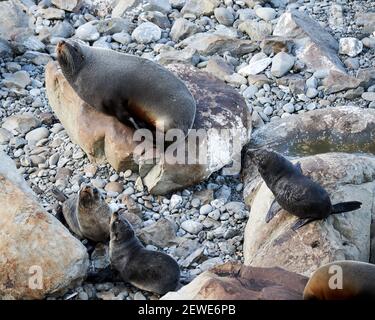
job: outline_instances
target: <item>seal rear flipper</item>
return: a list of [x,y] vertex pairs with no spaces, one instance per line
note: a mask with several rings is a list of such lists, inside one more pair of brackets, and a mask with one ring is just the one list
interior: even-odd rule
[[339,214],[341,213],[353,211],[358,209],[361,208],[362,203],[357,201],[353,201],[349,202],[344,202],[336,204],[332,206],[332,214]]
[[89,282],[96,283],[115,282],[119,282],[123,281],[121,277],[117,271],[111,268],[111,266],[107,266],[106,268],[98,270],[89,270],[87,276],[86,281]]
[[282,208],[281,207],[277,201],[276,198],[272,203],[268,212],[267,211],[266,220],[265,218],[266,223],[269,223]]
[[295,223],[291,228],[293,231],[296,231],[302,227],[314,221],[319,220],[320,219],[314,218],[308,218],[306,219],[298,219]]

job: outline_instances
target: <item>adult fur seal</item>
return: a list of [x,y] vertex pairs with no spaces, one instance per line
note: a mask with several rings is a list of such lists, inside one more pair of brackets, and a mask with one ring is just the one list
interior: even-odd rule
[[[104,242],[109,240],[109,226],[111,215],[111,210],[98,189],[88,186],[83,186],[78,193],[63,201],[62,210],[63,215],[66,222],[71,231],[79,237],[88,239],[97,242]],[[64,200],[61,195],[59,200]],[[57,194],[56,189],[53,193]]]
[[336,300],[359,299],[375,299],[375,265],[367,263],[355,261],[338,261],[327,264],[321,267],[314,272],[310,278],[304,290],[303,296],[305,300]]
[[195,100],[188,89],[182,81],[172,73],[158,64],[143,58],[122,53],[107,49],[90,47],[74,41],[68,42],[60,41],[57,46],[57,59],[64,75],[77,94],[86,102],[99,111],[114,116],[129,126],[129,119],[133,120],[138,127],[146,127],[153,130],[157,129],[161,132],[166,132],[170,129],[180,129],[187,135],[193,124],[195,118],[196,108]]
[[166,254],[145,249],[144,247],[135,235],[134,231],[129,222],[117,212],[112,214],[110,226],[110,241],[109,252],[111,265],[120,273],[124,281],[129,283],[143,290],[150,291],[162,295],[170,291],[174,291],[179,284],[180,274],[179,267],[175,260]]
[[332,206],[330,198],[326,190],[303,174],[299,163],[295,165],[279,154],[275,152],[263,149],[247,151],[252,161],[258,168],[260,174],[268,187],[274,195],[275,199],[268,212],[266,218],[267,223],[275,216],[281,208],[300,218],[292,228],[296,230],[308,223],[313,221],[327,218],[330,214],[337,214],[355,210],[360,208],[362,203],[356,201],[339,203]]

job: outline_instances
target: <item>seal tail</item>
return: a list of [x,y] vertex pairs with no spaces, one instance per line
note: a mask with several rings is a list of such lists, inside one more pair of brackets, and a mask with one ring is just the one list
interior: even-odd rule
[[350,202],[344,202],[333,205],[332,212],[332,214],[336,214],[353,211],[358,209],[361,208],[362,203],[357,201],[352,201]]

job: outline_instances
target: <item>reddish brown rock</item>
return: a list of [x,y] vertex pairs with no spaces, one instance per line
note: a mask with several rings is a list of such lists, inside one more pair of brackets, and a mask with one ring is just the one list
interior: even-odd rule
[[228,263],[221,266],[218,266],[200,275],[188,285],[175,292],[171,292],[164,296],[161,300],[302,300],[303,291],[308,279],[298,274],[286,271],[280,268],[259,268],[249,267],[237,264]]

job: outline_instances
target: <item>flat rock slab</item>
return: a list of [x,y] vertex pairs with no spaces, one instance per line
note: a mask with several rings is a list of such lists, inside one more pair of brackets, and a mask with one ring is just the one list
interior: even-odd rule
[[351,212],[331,216],[324,220],[313,222],[301,228],[296,232],[290,229],[297,218],[285,211],[281,211],[267,224],[264,219],[275,197],[262,180],[248,196],[247,200],[251,199],[251,210],[244,237],[244,253],[245,265],[260,267],[271,267],[278,266],[290,271],[300,273],[308,276],[319,267],[327,263],[339,260],[352,260],[369,262],[370,256],[370,231],[372,218],[375,217],[375,157],[368,155],[337,153],[328,153],[298,159],[302,166],[303,173],[322,185],[329,193],[333,204],[348,201],[359,201],[363,203],[361,209]]
[[304,288],[308,279],[301,275],[286,271],[280,268],[258,268],[229,263],[224,265],[216,267],[200,275],[190,283],[176,292],[171,292],[164,296],[161,300],[301,300]]
[[[183,65],[169,65],[168,68],[183,80],[197,101],[197,112],[193,129],[203,129],[207,131],[207,153],[204,161],[194,164],[178,164],[158,163],[151,165],[138,164],[138,156],[134,154],[133,129],[125,126],[116,119],[98,112],[81,100],[68,83],[60,71],[56,62],[50,62],[46,68],[46,89],[51,107],[65,128],[71,139],[83,149],[92,162],[103,162],[107,160],[116,171],[123,171],[128,169],[139,170],[145,185],[152,194],[163,194],[195,184],[207,178],[214,172],[229,164],[235,159],[239,163],[241,149],[248,142],[251,131],[251,121],[249,111],[244,100],[236,90],[214,77],[191,66]],[[226,137],[221,134],[221,129],[230,129],[236,141],[235,147],[229,143]],[[195,148],[201,145],[198,140],[195,144],[189,144],[189,148]]]
[[197,33],[180,42],[177,47],[189,48],[195,50],[199,53],[203,55],[209,55],[222,54],[227,51],[229,51],[233,54],[239,56],[247,53],[254,52],[258,47],[253,41],[249,40],[244,40],[238,39],[234,37],[212,33]]
[[0,299],[42,299],[49,295],[62,294],[69,289],[79,285],[86,277],[89,261],[86,249],[58,220],[44,210],[38,203],[36,197],[22,177],[18,174],[15,166],[11,159],[3,153],[0,153],[0,215]]
[[272,35],[288,39],[293,39],[295,43],[297,57],[305,63],[306,63],[309,68],[316,70],[331,70],[331,69],[345,73],[345,69],[338,55],[339,45],[335,38],[318,23],[309,16],[297,10],[293,10],[293,11],[285,13],[280,17]]

